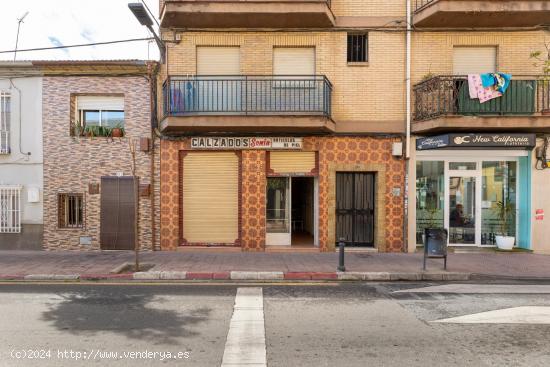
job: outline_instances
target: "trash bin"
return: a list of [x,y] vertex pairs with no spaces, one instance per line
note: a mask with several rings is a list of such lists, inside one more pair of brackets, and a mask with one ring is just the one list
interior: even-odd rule
[[446,269],[447,259],[447,245],[448,233],[447,229],[441,228],[425,228],[424,250],[423,269],[426,270],[426,258],[444,258],[444,269]]

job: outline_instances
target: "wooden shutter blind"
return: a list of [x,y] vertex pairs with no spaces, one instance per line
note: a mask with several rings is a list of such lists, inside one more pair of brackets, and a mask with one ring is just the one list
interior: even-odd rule
[[316,152],[312,151],[306,152],[298,152],[285,151],[281,152],[270,152],[270,164],[269,168],[276,174],[301,173],[309,174],[316,166]]
[[238,225],[239,157],[233,152],[191,152],[183,158],[183,238],[190,243],[204,243],[233,244],[238,237]]
[[137,179],[129,176],[115,177],[117,176],[105,176],[101,178],[101,197],[100,220],[100,243],[102,249],[121,250],[131,250],[135,248],[135,243],[136,237],[135,228],[137,197]]

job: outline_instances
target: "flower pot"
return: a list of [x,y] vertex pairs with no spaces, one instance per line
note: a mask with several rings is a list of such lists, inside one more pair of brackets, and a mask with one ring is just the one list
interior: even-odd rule
[[118,128],[113,128],[111,131],[111,136],[113,137],[117,137],[119,138],[123,136],[123,132],[122,129]]
[[515,242],[515,237],[510,236],[506,236],[496,235],[495,237],[497,246],[500,250],[504,250],[509,251],[513,249]]

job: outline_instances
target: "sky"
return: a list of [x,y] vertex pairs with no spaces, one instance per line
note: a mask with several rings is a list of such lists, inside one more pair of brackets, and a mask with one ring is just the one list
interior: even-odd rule
[[[29,12],[21,25],[18,46],[18,50],[33,48],[109,41],[136,38],[142,38],[151,36],[146,27],[140,25],[126,5],[130,2],[137,2],[141,0],[0,0],[1,9],[0,14],[0,51],[14,50],[16,38],[18,20],[25,12]],[[54,50],[17,52],[17,60],[84,60],[107,59],[158,59],[158,50],[155,42],[140,41],[126,43]],[[158,17],[158,0],[143,0],[156,17]],[[13,60],[14,53],[0,53],[0,60]]]

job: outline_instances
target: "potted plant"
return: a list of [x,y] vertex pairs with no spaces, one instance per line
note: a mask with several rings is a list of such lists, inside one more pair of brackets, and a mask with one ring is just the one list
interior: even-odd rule
[[496,204],[497,216],[500,226],[500,234],[496,235],[495,238],[497,246],[500,250],[504,250],[509,251],[513,249],[515,242],[515,237],[510,235],[510,224],[513,220],[516,213],[516,210],[513,204],[509,201],[498,201]]
[[71,135],[76,138],[76,137],[80,137],[84,135],[84,129],[80,121],[77,120],[73,122],[71,128]]
[[[543,79],[537,82],[542,84],[544,89],[548,90],[550,83],[550,43],[545,43],[546,52],[540,51],[535,51],[530,53],[530,58],[536,61],[532,64],[536,67],[541,67],[543,75]],[[550,97],[547,96],[542,102],[541,114],[546,116],[550,116]]]
[[124,127],[120,124],[116,124],[111,130],[111,137],[116,138],[114,137],[120,138],[124,136]]

